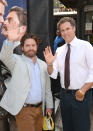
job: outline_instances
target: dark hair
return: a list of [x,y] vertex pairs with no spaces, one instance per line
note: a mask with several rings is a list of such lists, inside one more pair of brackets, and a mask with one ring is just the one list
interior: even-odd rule
[[42,42],[38,36],[32,33],[24,33],[26,34],[22,37],[21,41],[21,45],[23,48],[25,40],[30,38],[35,40],[35,41],[37,45],[37,46]]
[[60,29],[60,25],[66,22],[68,22],[72,25],[71,26],[75,27],[74,26],[76,27],[76,24],[74,19],[70,17],[65,17],[61,18],[57,24],[57,29]]
[[27,26],[27,11],[22,8],[17,6],[13,6],[9,11],[9,13],[13,11],[15,11],[17,14],[20,24],[24,26]]
[[1,3],[5,6],[7,6],[7,1],[5,0],[0,0]]

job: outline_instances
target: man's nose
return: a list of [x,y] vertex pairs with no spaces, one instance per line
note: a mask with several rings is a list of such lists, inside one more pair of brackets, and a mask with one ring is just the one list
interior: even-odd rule
[[2,23],[4,23],[4,18],[2,16]]
[[0,23],[4,23],[4,20],[3,15],[0,19]]
[[3,24],[4,22],[4,25],[8,23],[8,20],[4,20]]
[[33,47],[31,46],[28,48],[31,50],[33,50]]

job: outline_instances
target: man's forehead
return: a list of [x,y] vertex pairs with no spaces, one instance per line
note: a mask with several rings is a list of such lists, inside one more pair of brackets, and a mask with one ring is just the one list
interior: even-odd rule
[[6,20],[12,20],[18,23],[19,25],[20,22],[18,16],[16,12],[12,11],[11,13],[10,11],[6,18]]
[[14,11],[10,12],[9,12],[6,18],[11,17],[12,18],[16,18],[14,17],[18,18],[17,13]]

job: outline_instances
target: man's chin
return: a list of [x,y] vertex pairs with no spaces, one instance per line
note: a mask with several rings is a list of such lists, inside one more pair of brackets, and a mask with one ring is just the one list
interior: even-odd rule
[[27,57],[32,58],[36,56],[36,54],[25,54]]
[[24,56],[25,55],[28,57],[32,58],[36,56],[36,52],[35,51],[31,52],[33,51],[29,52],[24,52]]
[[36,56],[37,55],[28,55],[28,57],[32,58]]

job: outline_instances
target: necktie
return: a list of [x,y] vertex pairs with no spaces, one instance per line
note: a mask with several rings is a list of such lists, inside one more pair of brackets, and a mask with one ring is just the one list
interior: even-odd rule
[[67,89],[69,87],[70,83],[70,44],[67,44],[68,48],[67,53],[65,59],[65,65],[64,76],[64,80],[65,88]]

